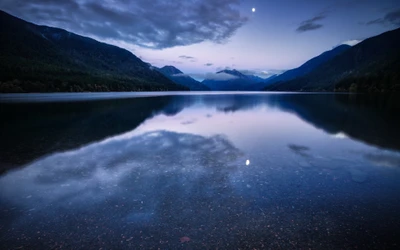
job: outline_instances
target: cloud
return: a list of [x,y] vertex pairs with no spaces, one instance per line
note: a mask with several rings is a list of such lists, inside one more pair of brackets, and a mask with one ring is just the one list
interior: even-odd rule
[[343,42],[342,45],[344,44],[347,45],[353,46],[363,41],[363,40],[358,39],[354,39],[352,40],[348,40]]
[[397,9],[399,10],[389,12],[382,18],[375,19],[370,21],[365,24],[367,25],[372,25],[376,24],[381,25],[391,25],[400,26],[400,9]]
[[271,77],[271,76],[280,74],[284,72],[284,70],[272,70],[274,69],[268,70],[255,69],[253,70],[239,70],[242,74],[249,75],[253,75],[262,78],[266,79],[267,78]]
[[247,18],[242,16],[238,8],[241,0],[194,0],[190,1],[174,0],[130,0],[99,1],[83,0],[57,1],[41,0],[32,0],[28,2],[24,0],[5,0],[0,2],[0,9],[27,20],[36,23],[63,28],[76,33],[100,39],[135,44],[141,47],[156,49],[161,49],[200,43],[204,41],[210,41],[216,43],[225,43],[241,27],[247,22]]
[[171,76],[180,77],[191,77],[189,75],[182,73],[177,73],[179,74],[174,74]]
[[183,55],[179,56],[179,58],[184,59],[188,59],[188,60],[192,59],[196,59],[195,58],[191,56],[190,56]]
[[310,19],[304,21],[300,23],[299,27],[295,30],[298,32],[304,32],[318,29],[323,27],[323,25],[315,22],[320,21],[326,18],[326,15],[324,14],[320,14]]
[[207,67],[212,66],[213,66],[213,63],[208,63],[204,64],[204,66],[209,66]]
[[236,79],[239,77],[233,75],[222,72],[223,73],[207,73],[205,77],[205,79],[210,80],[220,81],[224,81]]
[[181,122],[182,125],[188,125],[193,124],[198,120],[194,119],[192,119],[185,121]]
[[384,24],[384,19],[382,18],[377,18],[379,19],[375,19],[370,21],[366,23],[367,25],[380,24]]

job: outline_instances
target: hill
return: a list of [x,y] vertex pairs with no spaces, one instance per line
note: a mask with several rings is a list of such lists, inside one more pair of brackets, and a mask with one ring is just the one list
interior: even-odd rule
[[374,37],[369,38],[345,51],[328,61],[322,64],[309,73],[303,76],[289,81],[279,82],[268,87],[264,90],[279,91],[341,91],[364,92],[400,92],[400,28],[395,30],[389,31]]
[[190,90],[195,91],[206,91],[210,90],[208,87],[198,81],[187,75],[186,75],[181,71],[173,66],[164,66],[164,67],[157,69],[161,73],[172,81],[176,83],[189,88]]
[[352,47],[348,45],[341,45],[329,51],[327,51],[309,60],[297,68],[289,70],[278,76],[277,76],[270,81],[269,82],[270,84],[278,82],[287,81],[303,76],[311,72],[316,68],[323,63],[328,61],[338,55],[342,53],[348,49]]
[[152,69],[150,65],[142,61],[130,52],[115,46],[99,42],[93,39],[77,35],[62,29],[36,25],[25,21],[0,11],[0,92],[46,92],[111,91],[144,91],[187,90],[187,88],[174,83],[157,71]]
[[221,91],[243,91],[260,90],[267,85],[262,78],[252,75],[246,75],[242,73],[237,70],[230,70],[226,69],[218,72],[211,78],[205,79],[202,83],[212,90]]

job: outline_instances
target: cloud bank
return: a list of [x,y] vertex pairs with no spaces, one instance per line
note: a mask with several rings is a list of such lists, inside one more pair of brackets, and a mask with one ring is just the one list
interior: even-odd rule
[[76,0],[63,1],[49,0],[32,0],[28,2],[24,0],[5,0],[0,2],[0,8],[26,20],[36,23],[59,27],[84,35],[93,36],[97,38],[136,44],[141,47],[156,49],[161,49],[194,44],[209,41],[216,43],[224,43],[242,26],[246,23],[247,18],[241,15],[237,8],[241,0],[193,0],[189,1],[173,0],[116,0],[110,1]]
[[233,75],[222,72],[223,73],[208,73],[205,75],[205,79],[207,80],[224,81],[236,79],[239,77]]

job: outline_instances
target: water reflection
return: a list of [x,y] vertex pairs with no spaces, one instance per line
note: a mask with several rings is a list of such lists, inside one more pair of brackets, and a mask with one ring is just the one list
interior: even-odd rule
[[132,130],[150,117],[160,112],[164,112],[163,109],[170,101],[172,97],[159,97],[155,98],[146,98],[120,99],[109,101],[75,102],[37,103],[0,103],[0,115],[2,118],[0,122],[0,136],[2,139],[0,143],[0,171],[27,163],[37,158],[54,152],[72,149],[122,133]]
[[387,154],[366,154],[365,157],[367,159],[373,163],[379,166],[394,167],[400,167],[400,156],[398,155],[393,155],[389,154],[385,153]]
[[[31,249],[46,248],[79,248],[192,249],[222,248],[291,249],[310,248],[314,249],[389,248],[399,244],[397,236],[400,231],[400,217],[398,213],[400,205],[400,157],[397,131],[398,119],[395,115],[396,109],[381,111],[373,104],[369,106],[353,97],[329,95],[212,95],[159,97],[84,103],[35,104],[7,104],[0,108],[7,122],[2,123],[2,133],[9,141],[1,142],[1,165],[12,164],[19,167],[4,173],[0,178],[0,241],[7,250],[23,246]],[[350,124],[362,124],[358,132]],[[26,117],[21,116],[26,108],[30,111]]]

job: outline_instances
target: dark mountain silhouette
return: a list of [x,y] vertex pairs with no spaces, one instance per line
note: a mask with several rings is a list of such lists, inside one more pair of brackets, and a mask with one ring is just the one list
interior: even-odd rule
[[187,75],[186,75],[181,71],[173,66],[165,66],[161,68],[156,69],[172,81],[183,86],[187,86],[190,90],[195,91],[205,91],[210,90],[208,87],[198,81]]
[[84,91],[143,91],[166,90],[187,90],[187,88],[172,82],[157,71],[152,69],[149,64],[142,61],[129,51],[85,37],[77,35],[61,29],[36,25],[12,16],[0,10],[0,92],[53,92]]
[[269,81],[270,84],[278,82],[291,80],[305,75],[309,73],[323,63],[330,60],[331,59],[342,53],[348,49],[352,47],[348,45],[341,45],[329,51],[327,51],[309,60],[305,63],[300,66],[300,67],[293,69],[287,71],[282,74],[277,76]]
[[350,48],[328,61],[322,64],[312,71],[302,77],[287,81],[276,83],[266,88],[266,90],[279,91],[341,91],[364,92],[400,92],[400,28],[367,39]]

